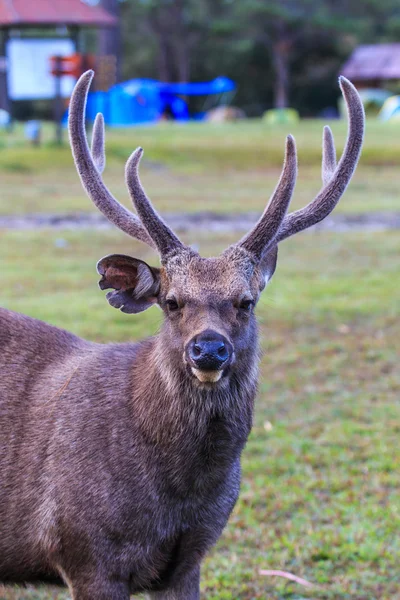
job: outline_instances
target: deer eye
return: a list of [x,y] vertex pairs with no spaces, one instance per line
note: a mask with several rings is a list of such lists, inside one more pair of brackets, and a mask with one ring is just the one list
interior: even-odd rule
[[253,305],[253,301],[248,299],[245,299],[241,301],[239,306],[240,310],[242,310],[248,312],[250,311]]
[[171,312],[179,310],[179,306],[176,300],[173,299],[169,299],[165,301],[168,308]]

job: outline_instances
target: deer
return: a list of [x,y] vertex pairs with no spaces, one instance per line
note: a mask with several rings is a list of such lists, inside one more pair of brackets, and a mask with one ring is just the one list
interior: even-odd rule
[[322,161],[322,189],[306,207],[287,213],[297,174],[297,154],[293,136],[287,136],[282,174],[263,214],[247,234],[216,257],[204,258],[193,248],[184,244],[157,213],[140,182],[138,169],[143,150],[138,147],[126,163],[126,184],[137,214],[118,203],[101,178],[105,165],[104,118],[97,114],[89,148],[85,128],[85,106],[94,72],[88,71],[80,77],[72,94],[69,111],[69,131],[73,157],[85,191],[101,212],[119,229],[158,252],[161,266],[154,267],[139,259],[119,254],[106,256],[98,262],[99,284],[111,306],[129,314],[139,313],[157,304],[163,312],[163,323],[158,334],[138,343],[94,343],[35,319],[0,308],[0,580],[3,585],[50,583],[68,586],[73,600],[128,600],[129,596],[145,592],[151,600],[198,600],[200,596],[200,569],[203,558],[218,540],[238,499],[241,476],[240,458],[251,429],[257,387],[259,354],[255,308],[260,296],[276,270],[278,243],[326,218],[342,197],[357,165],[363,141],[364,110],[355,86],[341,76],[340,84],[348,112],[348,138],[338,163],[331,129],[324,127]]

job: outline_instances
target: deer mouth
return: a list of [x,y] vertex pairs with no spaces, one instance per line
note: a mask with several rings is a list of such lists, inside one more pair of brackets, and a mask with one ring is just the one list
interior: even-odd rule
[[194,367],[191,367],[191,370],[194,376],[202,383],[216,383],[222,378],[223,374],[223,370],[211,370],[207,371],[198,369]]

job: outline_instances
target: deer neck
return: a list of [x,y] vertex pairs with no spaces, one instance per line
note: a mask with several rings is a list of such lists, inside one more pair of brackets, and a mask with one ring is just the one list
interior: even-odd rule
[[252,346],[238,356],[230,373],[226,378],[215,384],[202,385],[192,376],[183,361],[181,352],[172,349],[168,339],[162,331],[158,336],[149,340],[142,345],[134,367],[139,386],[134,389],[134,402],[140,409],[141,417],[150,434],[157,443],[165,442],[169,445],[173,442],[181,444],[183,438],[187,439],[189,431],[193,441],[209,433],[210,424],[218,420],[234,425],[233,431],[239,422],[245,423],[246,430],[250,430],[254,400],[257,388],[259,354],[256,334]]
[[137,374],[133,379],[141,382],[139,387],[135,388],[133,400],[135,421],[148,444],[157,450],[166,480],[174,494],[187,495],[189,489],[195,494],[211,493],[209,487],[219,485],[238,461],[252,426],[254,400],[257,385],[258,359],[256,347],[249,350],[246,360],[237,364],[226,383],[212,387],[199,386],[184,368],[180,368],[171,350],[167,348],[160,335],[144,343],[141,347],[134,368]]

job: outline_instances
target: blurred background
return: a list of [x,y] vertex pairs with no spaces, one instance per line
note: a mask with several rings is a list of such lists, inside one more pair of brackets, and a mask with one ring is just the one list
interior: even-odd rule
[[[340,156],[347,133],[346,112],[341,101],[337,75],[344,74],[360,89],[367,115],[366,141],[356,174],[333,215],[318,227],[281,244],[278,270],[257,307],[263,353],[260,388],[253,432],[243,457],[242,495],[222,539],[204,565],[201,597],[214,600],[304,598],[371,600],[400,599],[400,496],[399,489],[400,375],[399,272],[400,234],[400,0],[34,0],[0,0],[0,305],[39,318],[95,341],[129,341],[157,332],[161,317],[156,308],[132,317],[111,309],[97,287],[96,262],[104,255],[121,251],[157,264],[151,250],[110,227],[85,196],[73,165],[66,129],[69,96],[77,77],[89,67],[96,71],[87,109],[88,132],[97,111],[103,111],[107,125],[105,181],[119,200],[130,206],[124,183],[124,163],[138,144],[146,149],[141,168],[143,184],[159,210],[187,243],[195,244],[204,255],[214,255],[241,236],[259,216],[277,182],[282,165],[285,135],[292,132],[298,144],[299,174],[292,209],[309,203],[320,189],[322,125],[331,124]],[[67,599],[68,593],[47,588],[0,589],[0,600]],[[304,577],[313,587],[264,573],[272,568]]]

